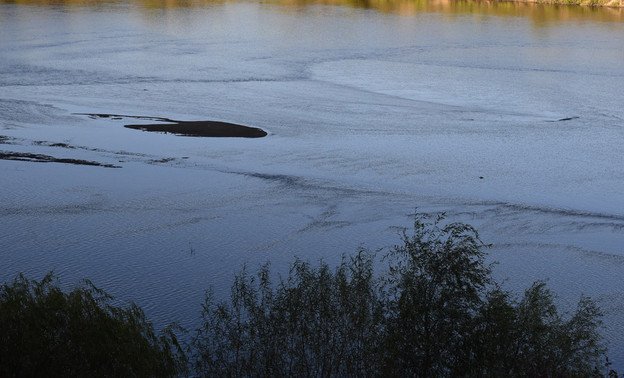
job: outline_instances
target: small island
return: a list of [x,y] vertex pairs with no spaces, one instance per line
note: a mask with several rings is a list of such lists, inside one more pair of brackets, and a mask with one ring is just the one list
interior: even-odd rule
[[128,128],[152,132],[170,133],[182,136],[205,137],[225,137],[248,138],[259,138],[267,136],[267,132],[259,128],[246,126],[232,123],[216,121],[180,121],[162,117],[110,114],[80,113],[72,113],[76,115],[86,115],[93,119],[104,118],[119,120],[126,118],[154,121],[163,123],[145,124],[129,124],[124,126]]
[[214,121],[173,121],[173,123],[155,124],[141,124],[125,125],[126,128],[141,130],[145,131],[170,133],[183,136],[206,137],[227,137],[250,138],[258,138],[267,136],[267,132],[259,128],[250,127],[231,123]]

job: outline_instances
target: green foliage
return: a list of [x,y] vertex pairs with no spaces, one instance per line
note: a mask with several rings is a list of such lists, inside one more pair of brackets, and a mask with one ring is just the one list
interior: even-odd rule
[[372,255],[362,249],[354,258],[344,258],[340,266],[333,271],[323,261],[315,270],[306,262],[296,260],[287,279],[281,281],[274,287],[270,282],[268,265],[263,266],[256,276],[250,276],[245,269],[234,280],[230,302],[215,303],[211,295],[207,295],[203,313],[204,323],[195,340],[196,352],[195,359],[197,372],[207,376],[356,376],[371,374],[377,366],[367,357],[375,355],[379,341],[379,327],[382,310],[374,284]]
[[403,245],[395,247],[389,256],[390,262],[387,284],[390,297],[385,299],[388,309],[386,329],[387,341],[383,349],[387,354],[383,365],[389,369],[386,373],[393,375],[402,375],[405,371],[418,376],[457,375],[457,368],[465,368],[470,350],[467,346],[474,324],[473,319],[483,303],[483,291],[490,282],[490,269],[484,265],[483,243],[479,239],[477,232],[470,226],[458,222],[441,227],[442,216],[432,223],[426,223],[424,217],[416,217],[413,236],[403,235]]
[[155,334],[152,325],[146,318],[142,310],[134,304],[127,308],[117,307],[110,304],[112,298],[89,281],[84,281],[83,285],[68,293],[61,291],[51,272],[39,282],[26,279],[23,275],[19,275],[11,285],[5,284],[0,287],[0,377],[21,376],[48,376],[52,377],[69,376],[172,376],[182,371],[185,366],[184,354],[171,328],[159,335]]
[[601,313],[595,303],[586,297],[581,298],[576,313],[564,320],[555,307],[552,295],[542,282],[537,282],[518,300],[492,282],[490,267],[485,264],[484,245],[473,227],[460,223],[443,224],[443,216],[430,223],[421,215],[415,219],[413,235],[403,234],[403,243],[384,256],[389,271],[379,277],[374,274],[375,254],[362,250],[353,258],[343,257],[342,263],[333,272],[324,261],[315,268],[299,259],[295,261],[287,278],[271,283],[268,265],[263,266],[255,276],[244,270],[235,278],[230,300],[217,303],[209,294],[203,307],[203,323],[194,340],[194,366],[198,374],[205,376],[349,376],[411,376],[418,377],[451,376],[481,377],[506,376],[586,377],[601,375],[604,350],[599,333]]
[[[268,263],[252,275],[245,268],[235,277],[229,301],[216,301],[209,292],[203,305],[202,322],[189,347],[193,372],[200,376],[248,377],[252,376],[391,377],[596,377],[605,375],[605,349],[599,333],[602,315],[595,302],[586,297],[581,298],[574,314],[560,314],[555,306],[552,294],[541,281],[536,282],[518,299],[491,280],[491,269],[485,262],[484,245],[475,229],[463,223],[445,223],[442,215],[433,221],[417,215],[412,234],[403,233],[402,243],[381,257],[362,248],[354,257],[343,256],[341,263],[334,269],[322,261],[316,266],[298,259],[292,265],[288,276],[272,282]],[[50,273],[40,282],[29,280],[20,275],[11,283],[0,286],[0,377],[27,376],[174,376],[188,374],[186,356],[171,327],[158,336],[141,309],[133,304],[127,308],[113,306],[111,297],[88,281],[68,293],[63,293]],[[388,270],[377,275],[375,269],[384,261]],[[612,370],[609,377],[618,377]]]

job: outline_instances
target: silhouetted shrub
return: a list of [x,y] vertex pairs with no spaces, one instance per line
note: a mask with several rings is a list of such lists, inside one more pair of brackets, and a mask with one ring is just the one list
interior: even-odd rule
[[[559,313],[544,282],[536,282],[518,299],[491,280],[491,268],[485,264],[484,245],[475,229],[463,223],[445,224],[442,216],[433,221],[417,215],[411,235],[404,231],[401,243],[381,257],[362,248],[355,256],[347,257],[334,269],[321,260],[317,267],[298,259],[292,264],[288,277],[272,282],[268,263],[251,275],[245,268],[235,277],[229,300],[217,301],[209,291],[203,305],[202,322],[188,348],[189,362],[171,327],[158,336],[141,309],[134,304],[124,308],[111,305],[112,298],[88,281],[68,293],[62,292],[51,273],[38,283],[19,275],[13,283],[0,286],[0,377],[35,376],[160,376],[167,377],[188,374],[187,361],[194,375],[213,377],[510,377],[596,377],[605,375],[605,349],[599,333],[602,314],[594,301],[582,296],[575,313],[566,316]],[[386,263],[387,270],[376,274],[375,268]],[[608,377],[618,377],[611,370]]]
[[300,260],[295,261],[287,278],[271,283],[268,265],[262,266],[254,276],[245,269],[236,276],[229,301],[216,302],[209,293],[203,306],[203,322],[194,339],[194,367],[200,375],[241,377],[258,376],[319,376],[326,377],[395,376],[433,377],[440,376],[490,377],[495,376],[584,377],[601,375],[604,366],[604,348],[599,333],[601,313],[595,303],[586,297],[581,298],[576,312],[565,320],[555,308],[552,295],[542,282],[537,282],[518,300],[491,280],[491,268],[484,263],[484,246],[474,228],[462,223],[443,224],[443,216],[430,223],[422,215],[415,219],[413,235],[403,234],[403,242],[383,257],[389,268],[383,275],[374,275],[375,254],[362,250],[354,257],[343,257],[342,263],[333,270],[323,261],[316,268]]
[[84,281],[83,285],[68,293],[62,291],[50,273],[39,282],[30,280],[21,275],[16,278],[12,284],[5,284],[0,287],[0,377],[46,377],[109,376],[126,377],[141,376],[168,377],[183,372],[186,367],[185,357],[172,330],[168,329],[158,336],[140,308],[134,304],[127,308],[110,305],[111,297],[88,281]]

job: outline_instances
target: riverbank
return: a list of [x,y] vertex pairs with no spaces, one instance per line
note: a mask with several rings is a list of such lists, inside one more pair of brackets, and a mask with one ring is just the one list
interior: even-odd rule
[[558,5],[573,5],[595,7],[605,7],[624,8],[624,0],[515,0],[509,1],[505,0],[503,1],[495,1],[498,2],[527,3],[535,4]]

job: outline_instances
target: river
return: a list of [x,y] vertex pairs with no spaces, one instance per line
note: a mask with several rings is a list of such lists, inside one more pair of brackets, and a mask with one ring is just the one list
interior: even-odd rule
[[[87,1],[0,1],[0,153],[35,160],[52,157],[56,162],[0,160],[0,280],[11,281],[20,271],[35,279],[53,270],[68,287],[87,277],[121,301],[135,300],[160,327],[174,320],[191,329],[197,325],[204,291],[212,286],[218,295],[226,296],[233,275],[245,263],[252,269],[269,259],[275,271],[284,273],[295,257],[337,263],[342,253],[354,253],[359,247],[388,248],[400,242],[399,231],[410,226],[414,212],[446,213],[449,220],[471,223],[492,247],[487,251],[497,279],[519,294],[534,281],[546,279],[561,308],[572,310],[582,293],[598,300],[604,312],[611,359],[624,370],[624,139],[624,9],[569,7],[487,2],[411,1]],[[265,138],[201,138],[142,132],[123,125],[152,122],[137,116],[230,122],[265,129]],[[95,162],[102,166],[59,163],[58,159]]]

